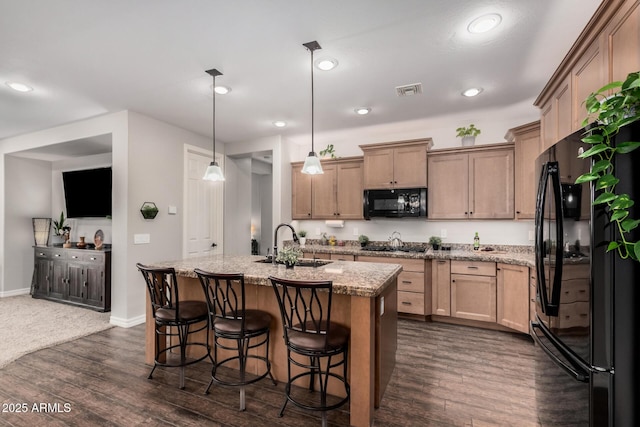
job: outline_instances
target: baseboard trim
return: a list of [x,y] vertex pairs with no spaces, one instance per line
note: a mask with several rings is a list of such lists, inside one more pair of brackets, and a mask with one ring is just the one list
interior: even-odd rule
[[142,315],[131,318],[122,318],[116,317],[112,315],[110,318],[110,324],[124,328],[128,328],[136,326],[145,323],[146,319],[146,315]]
[[24,288],[22,289],[7,291],[0,292],[0,298],[16,296],[21,295],[25,295],[30,293],[30,288]]

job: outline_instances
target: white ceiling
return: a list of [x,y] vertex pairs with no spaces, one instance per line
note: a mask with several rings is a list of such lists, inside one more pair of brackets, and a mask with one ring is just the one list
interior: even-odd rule
[[[601,0],[188,0],[0,0],[0,139],[111,112],[129,109],[210,137],[212,124],[211,77],[204,71],[215,67],[223,73],[215,82],[233,88],[230,94],[216,97],[217,141],[230,143],[279,134],[290,135],[310,132],[310,54],[301,44],[317,39],[323,49],[315,52],[315,59],[331,57],[340,61],[337,68],[328,72],[315,70],[315,132],[410,120],[468,110],[508,106],[537,96],[596,9]],[[474,35],[465,30],[471,19],[491,11],[502,14],[502,25],[490,33]],[[423,95],[399,98],[394,87],[419,82],[423,85]],[[18,81],[35,87],[33,92],[22,94],[9,90],[4,81]],[[463,98],[460,91],[472,86],[483,86],[484,92],[476,98]],[[374,109],[368,116],[358,116],[352,111],[361,105]],[[280,130],[271,124],[276,120],[286,120],[290,126]]]

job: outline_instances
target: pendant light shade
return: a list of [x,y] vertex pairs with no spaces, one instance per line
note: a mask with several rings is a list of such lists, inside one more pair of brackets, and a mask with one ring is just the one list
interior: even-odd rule
[[311,52],[311,150],[306,158],[301,172],[308,175],[322,174],[324,173],[319,159],[314,150],[314,73],[313,54],[315,50],[321,49],[321,47],[316,40],[315,41],[302,44]]
[[[213,123],[212,127],[213,131],[213,157],[212,161],[205,172],[203,179],[210,181],[225,181],[225,179],[221,169],[215,159],[216,157],[216,151],[215,146],[216,142],[216,138],[215,111],[215,99],[216,93],[214,89],[212,94],[213,102]],[[205,71],[213,77],[213,88],[215,89],[215,77],[223,74],[216,69],[212,69]]]

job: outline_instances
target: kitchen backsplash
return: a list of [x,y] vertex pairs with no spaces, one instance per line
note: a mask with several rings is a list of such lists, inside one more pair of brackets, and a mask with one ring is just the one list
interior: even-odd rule
[[534,225],[533,221],[494,220],[488,221],[426,221],[422,219],[377,219],[369,221],[344,221],[344,228],[329,227],[324,221],[291,221],[296,231],[303,230],[307,231],[307,239],[318,239],[323,232],[329,236],[334,235],[339,240],[356,240],[358,235],[363,234],[368,236],[371,241],[387,241],[394,231],[398,231],[401,235],[401,239],[405,242],[428,242],[430,236],[442,237],[443,244],[472,244],[475,232],[479,234],[481,244],[506,245],[533,245],[533,233]]

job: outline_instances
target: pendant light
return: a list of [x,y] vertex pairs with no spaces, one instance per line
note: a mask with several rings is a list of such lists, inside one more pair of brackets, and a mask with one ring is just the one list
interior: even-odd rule
[[204,180],[213,181],[225,181],[225,179],[221,169],[215,159],[216,154],[215,143],[216,145],[215,120],[215,81],[215,77],[223,74],[216,69],[213,69],[205,71],[213,77],[212,95],[213,99],[213,160],[208,167],[203,177]]
[[313,52],[321,48],[317,41],[314,41],[302,44],[311,52],[311,151],[306,158],[301,172],[308,175],[322,174],[324,173],[319,159],[314,150],[314,81],[313,77],[314,75]]

